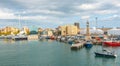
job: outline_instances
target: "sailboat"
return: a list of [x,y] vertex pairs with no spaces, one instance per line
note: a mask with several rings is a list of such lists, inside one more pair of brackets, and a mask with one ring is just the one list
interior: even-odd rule
[[[15,36],[12,37],[12,39],[16,41],[19,40],[28,40],[28,38],[25,34],[25,31],[23,30],[21,30],[20,33]],[[19,17],[19,29],[21,27],[20,22],[20,14]]]
[[19,34],[11,38],[16,41],[21,40],[28,40],[28,38],[25,34],[24,36],[24,31],[21,31]]

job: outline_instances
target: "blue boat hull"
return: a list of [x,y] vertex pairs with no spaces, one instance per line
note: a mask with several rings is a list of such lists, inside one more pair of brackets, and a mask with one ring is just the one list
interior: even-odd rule
[[90,48],[94,45],[90,44],[85,44],[84,46],[87,48]]
[[74,42],[73,41],[69,41],[68,44],[74,44]]

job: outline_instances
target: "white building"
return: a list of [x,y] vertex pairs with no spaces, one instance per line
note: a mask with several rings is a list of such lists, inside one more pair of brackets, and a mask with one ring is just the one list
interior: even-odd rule
[[[104,34],[104,31],[100,29],[96,29],[94,26],[91,30],[90,28],[90,34],[95,34],[99,35],[100,34]],[[86,29],[82,30],[81,29],[80,34],[86,34]]]
[[108,33],[108,35],[120,35],[120,29],[114,28],[112,29],[111,29],[107,31]]

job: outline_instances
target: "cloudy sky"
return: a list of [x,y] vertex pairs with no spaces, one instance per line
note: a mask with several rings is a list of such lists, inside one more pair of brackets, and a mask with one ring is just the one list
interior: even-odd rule
[[36,27],[49,28],[55,28],[60,25],[73,24],[75,22],[79,22],[81,27],[85,27],[85,24],[87,20],[89,20],[91,28],[92,26],[93,28],[96,24],[96,20],[95,19],[97,16],[97,26],[101,28],[102,27],[119,27],[120,21],[120,0],[0,0],[0,27],[11,26],[19,27],[22,26]]

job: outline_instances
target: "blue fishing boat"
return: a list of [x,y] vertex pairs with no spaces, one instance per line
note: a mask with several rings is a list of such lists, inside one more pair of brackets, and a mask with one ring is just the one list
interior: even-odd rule
[[86,41],[84,45],[86,48],[91,48],[93,45],[91,41]]
[[105,57],[110,58],[116,58],[118,56],[114,53],[116,52],[112,52],[107,50],[102,50],[102,52],[94,52],[95,54],[95,56]]

